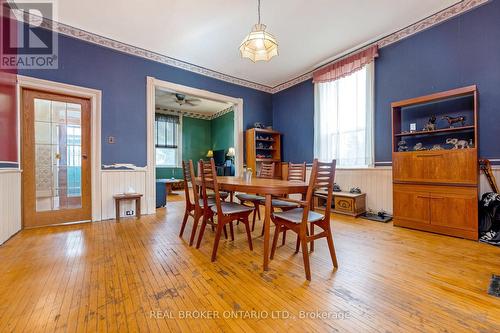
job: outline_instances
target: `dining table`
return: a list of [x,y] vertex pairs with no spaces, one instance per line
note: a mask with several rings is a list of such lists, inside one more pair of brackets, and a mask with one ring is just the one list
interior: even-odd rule
[[[282,196],[292,194],[300,194],[305,195],[308,188],[308,183],[300,181],[292,181],[277,179],[251,178],[250,180],[246,180],[241,177],[231,177],[225,176],[223,177],[217,177],[217,183],[220,191],[233,192],[240,192],[259,195],[265,197],[264,237],[263,270],[265,271],[269,270],[270,244],[270,229],[272,209],[272,196]],[[197,184],[201,186],[201,177],[196,179]]]

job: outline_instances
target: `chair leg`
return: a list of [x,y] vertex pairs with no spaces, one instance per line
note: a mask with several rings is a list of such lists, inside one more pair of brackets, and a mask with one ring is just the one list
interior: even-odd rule
[[252,232],[253,232],[255,228],[256,218],[257,211],[255,209],[253,213],[252,228],[251,227]]
[[216,256],[220,239],[222,230],[223,228],[224,227],[219,224],[218,224],[216,229],[216,233],[214,243],[211,259],[212,263],[213,262],[216,260]]
[[[200,217],[201,219],[201,214],[195,212],[194,220],[192,230],[190,237],[189,246],[192,246],[194,242],[195,237],[199,221]],[[205,217],[203,217],[203,220],[206,224],[206,220]]]
[[228,239],[228,235],[226,225],[224,225],[223,230],[226,241]]
[[188,210],[186,209],[183,219],[183,220],[180,231],[179,237],[182,237],[183,235],[183,233],[185,229],[186,223],[187,225],[187,221],[189,214]]
[[327,241],[333,265],[336,268],[338,268],[338,263],[334,246],[333,239],[330,228],[328,228],[327,233]]
[[252,252],[253,250],[252,238],[250,229],[248,216],[247,216],[244,221],[246,231],[247,235],[248,245],[249,243],[249,248]]
[[283,232],[282,242],[282,246],[284,246],[286,241],[286,235],[287,229],[284,229]]
[[303,255],[304,266],[305,270],[306,278],[308,281],[311,281],[311,275],[309,258],[308,247],[307,245],[306,234],[299,238],[301,238],[301,242]]
[[261,216],[259,206],[260,206],[258,202],[254,202],[255,209],[258,215],[259,220],[261,220]]
[[203,219],[202,223],[198,237],[197,244],[196,243],[196,248],[199,249],[204,232],[207,224],[205,219]]
[[231,239],[233,242],[234,240],[234,232],[233,225],[233,221],[229,222],[230,233]]
[[296,243],[295,253],[298,253],[300,248],[300,236],[301,235],[297,234],[297,238]]
[[[314,234],[314,225],[312,222],[310,225],[310,236],[313,236]],[[310,243],[310,252],[313,252],[314,250],[314,240],[311,240]]]
[[272,246],[270,256],[271,261],[274,257],[280,232],[281,232],[281,226],[280,224],[276,224],[275,231],[274,233]]

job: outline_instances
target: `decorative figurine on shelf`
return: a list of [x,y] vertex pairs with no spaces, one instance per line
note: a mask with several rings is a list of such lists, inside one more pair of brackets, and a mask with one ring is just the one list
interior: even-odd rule
[[432,131],[436,130],[436,117],[435,115],[431,117],[430,117],[428,121],[425,126],[424,125],[423,131]]
[[450,144],[455,146],[451,149],[464,149],[469,148],[469,143],[465,140],[460,140],[456,138],[450,139],[452,138],[448,138],[447,140],[446,138],[446,144]]
[[446,116],[441,118],[444,120],[447,120],[448,123],[450,128],[451,128],[455,127],[453,125],[457,123],[461,123],[461,126],[464,126],[465,124],[466,117],[465,116],[461,116],[455,117]]
[[439,144],[434,144],[432,148],[429,150],[433,151],[438,150],[443,150],[443,147]]
[[359,187],[354,187],[352,188],[351,188],[349,192],[353,194],[361,194],[361,191]]
[[408,147],[407,144],[405,140],[402,140],[398,142],[398,152],[404,152],[408,151]]
[[474,148],[473,139],[470,139],[469,142],[469,148]]
[[333,192],[340,192],[342,191],[340,187],[337,183],[334,183],[333,188]]
[[416,144],[413,148],[414,151],[422,151],[427,149],[423,146],[423,144],[419,142],[419,143]]
[[254,128],[260,129],[264,129],[265,127],[262,123],[258,122],[255,122],[254,124]]

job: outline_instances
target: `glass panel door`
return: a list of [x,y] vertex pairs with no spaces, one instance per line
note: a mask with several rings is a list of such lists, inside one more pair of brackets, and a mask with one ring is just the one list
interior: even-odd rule
[[70,103],[39,98],[35,98],[34,103],[35,173],[36,195],[36,212],[51,211],[67,209],[76,209],[82,207],[82,108],[80,104]]

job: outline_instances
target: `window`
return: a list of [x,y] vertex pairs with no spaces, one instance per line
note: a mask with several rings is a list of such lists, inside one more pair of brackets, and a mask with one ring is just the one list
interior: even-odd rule
[[315,83],[314,149],[315,157],[322,161],[337,160],[337,166],[341,168],[356,168],[373,166],[373,82],[374,66],[373,62],[347,76],[334,81],[322,83]]
[[157,113],[155,116],[155,142],[156,166],[179,167],[181,159],[182,159],[180,146],[181,136],[180,117],[176,115],[162,114]]

